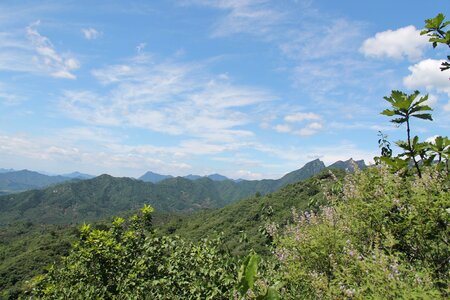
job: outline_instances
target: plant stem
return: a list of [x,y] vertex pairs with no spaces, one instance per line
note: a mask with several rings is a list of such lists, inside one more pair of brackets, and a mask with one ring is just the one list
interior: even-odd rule
[[414,152],[411,145],[410,134],[409,116],[408,113],[406,116],[407,132],[408,145],[409,149],[410,152],[415,166],[418,172],[419,179],[420,178],[422,178],[420,169],[418,163],[415,158],[415,150]]

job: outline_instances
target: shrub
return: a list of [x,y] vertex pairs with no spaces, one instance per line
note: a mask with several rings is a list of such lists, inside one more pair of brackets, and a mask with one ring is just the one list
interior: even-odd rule
[[390,173],[385,166],[377,166],[365,171],[347,175],[342,189],[329,194],[331,206],[321,208],[319,213],[308,212],[301,214],[294,213],[295,222],[275,237],[276,249],[275,253],[281,264],[281,275],[285,280],[284,299],[332,299],[355,298],[359,299],[436,298],[448,296],[446,289],[449,269],[448,259],[449,255],[448,236],[450,197],[448,179],[437,174],[434,169],[424,167],[422,177],[400,177]]

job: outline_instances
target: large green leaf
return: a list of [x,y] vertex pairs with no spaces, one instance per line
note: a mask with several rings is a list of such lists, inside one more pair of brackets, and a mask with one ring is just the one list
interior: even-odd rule
[[241,266],[238,277],[238,290],[243,296],[248,290],[253,288],[257,273],[258,265],[260,258],[255,252],[251,252],[246,258]]
[[431,121],[433,120],[431,114],[427,114],[429,113],[425,114],[417,114],[411,115],[414,117],[426,120],[430,120]]
[[395,114],[396,113],[392,110],[386,109],[380,113],[383,115],[390,116],[394,116]]

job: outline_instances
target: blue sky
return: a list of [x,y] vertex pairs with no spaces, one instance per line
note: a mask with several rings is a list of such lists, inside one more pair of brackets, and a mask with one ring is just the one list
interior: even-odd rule
[[413,131],[424,139],[437,135],[448,135],[450,124],[450,75],[438,71],[439,62],[449,51],[442,46],[433,50],[427,39],[418,35],[424,20],[442,12],[450,16],[450,6],[443,1],[414,1],[234,0],[169,0],[164,1],[1,1],[0,9],[0,168],[43,170],[54,173],[78,171],[94,174],[108,173],[115,176],[139,176],[149,170],[162,174],[183,175],[191,173],[203,175],[217,172],[233,178],[276,178],[316,158],[328,163],[349,158],[371,160],[377,153],[377,131],[382,130],[394,141],[404,137],[404,130],[393,126],[379,112],[387,106],[383,99],[393,88],[411,92],[416,89],[429,94],[435,122],[413,121]]

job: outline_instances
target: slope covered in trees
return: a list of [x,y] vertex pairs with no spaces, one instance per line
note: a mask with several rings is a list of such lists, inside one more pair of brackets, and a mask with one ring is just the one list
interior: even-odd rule
[[202,178],[194,181],[179,177],[167,179],[155,184],[129,178],[117,178],[107,175],[102,175],[90,180],[60,184],[43,190],[34,190],[0,197],[0,225],[19,221],[24,222],[43,223],[66,224],[98,220],[138,208],[145,204],[150,204],[159,212],[191,212],[202,209],[222,207],[230,203],[257,193],[264,194],[274,191],[287,184],[308,178],[316,174],[325,167],[322,161],[316,160],[306,164],[303,168],[286,175],[278,180],[244,181],[236,182],[230,180],[216,181],[206,178]]
[[316,209],[325,202],[323,190],[334,184],[333,178],[343,178],[344,172],[335,169],[332,173],[326,169],[319,174],[307,180],[288,185],[276,192],[265,195],[258,195],[238,201],[220,209],[202,211],[191,215],[174,218],[160,227],[160,234],[165,235],[169,234],[178,235],[187,240],[198,241],[205,237],[214,238],[223,233],[224,244],[232,253],[242,255],[253,249],[266,254],[271,250],[266,246],[270,245],[271,239],[267,232],[266,226],[282,226],[290,222],[292,209],[299,211],[307,209]]
[[23,170],[19,171],[11,171],[0,173],[0,193],[8,194],[9,193],[15,193],[27,190],[42,188],[52,185],[75,179],[76,178],[72,178],[63,176],[50,176],[27,170]]

